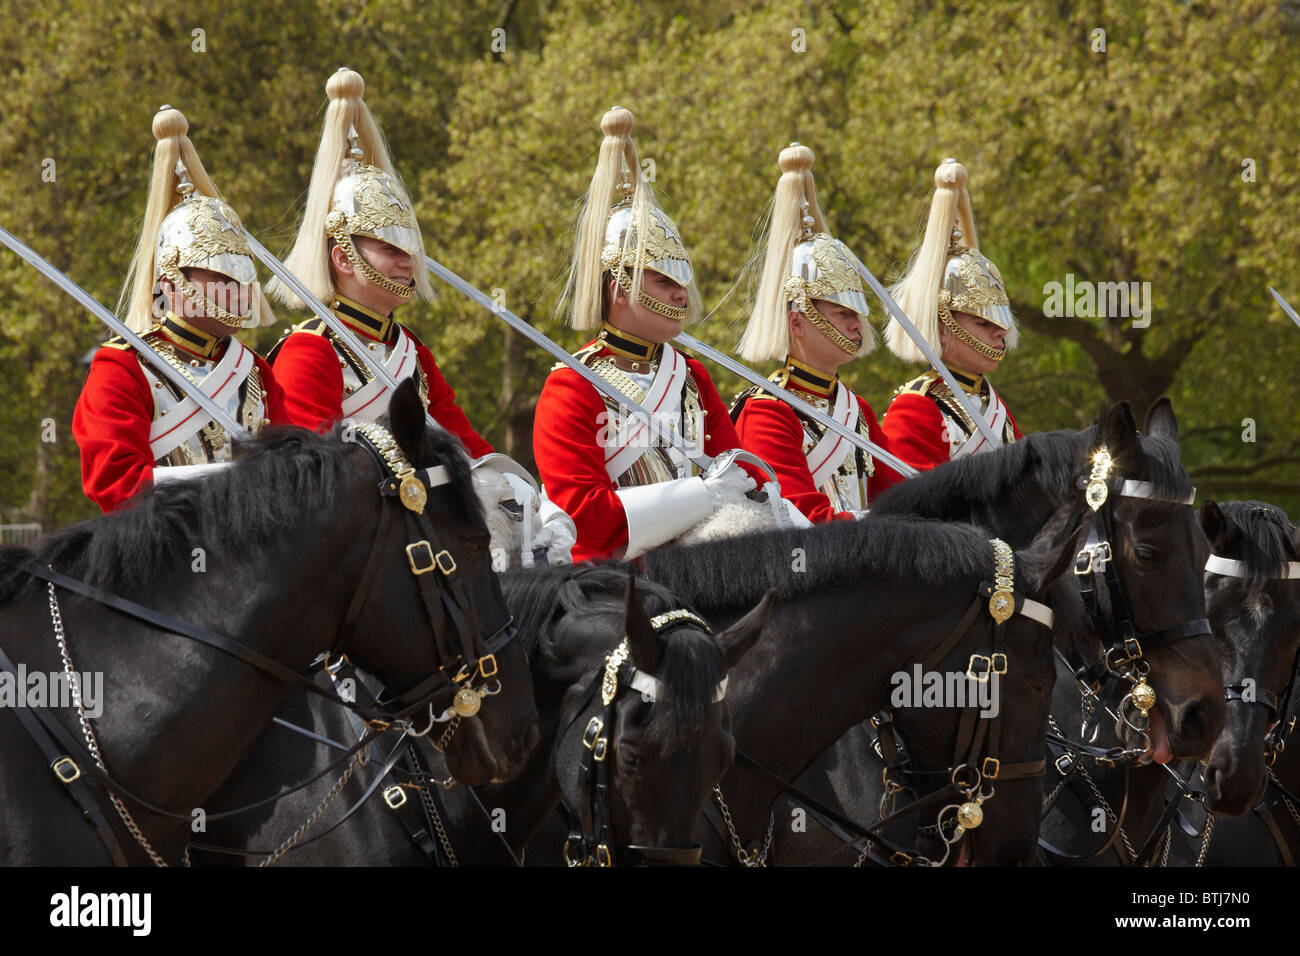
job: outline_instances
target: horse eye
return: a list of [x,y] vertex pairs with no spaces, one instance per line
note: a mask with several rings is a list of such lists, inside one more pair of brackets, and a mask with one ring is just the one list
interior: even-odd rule
[[1154,562],[1158,556],[1158,552],[1153,549],[1139,546],[1134,549],[1137,557],[1144,562]]

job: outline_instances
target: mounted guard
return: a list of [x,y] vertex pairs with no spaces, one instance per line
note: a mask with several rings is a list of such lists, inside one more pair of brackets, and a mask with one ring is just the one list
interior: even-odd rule
[[[503,535],[517,561],[498,560],[498,571],[509,563],[528,565],[543,551],[550,563],[567,563],[576,534],[567,515],[538,495],[537,484],[522,466],[498,452],[473,427],[429,349],[392,314],[413,297],[429,301],[434,297],[424,264],[423,236],[410,199],[395,171],[380,129],[362,98],[365,86],[359,73],[341,68],[327,81],[328,106],[300,230],[284,265],[365,345],[369,355],[358,355],[318,317],[299,323],[274,346],[269,356],[284,388],[289,418],[297,425],[323,431],[342,419],[358,423],[373,421],[387,409],[390,390],[371,366],[379,363],[396,382],[413,376],[430,416],[460,439],[473,461],[476,487],[487,509],[495,544],[504,553]],[[270,294],[293,309],[308,307],[299,294],[277,279],[269,288]]]
[[[154,117],[153,130],[157,142],[144,222],[122,296],[128,328],[252,435],[268,424],[286,422],[282,393],[267,362],[232,336],[237,328],[271,324],[275,319],[262,294],[240,218],[217,192],[188,136],[188,123],[182,112],[164,105]],[[81,453],[83,490],[105,513],[120,508],[136,494],[164,477],[189,477],[199,468],[231,461],[231,437],[222,425],[207,418],[195,400],[148,365],[123,338],[113,337],[96,352],[73,416],[73,433]]]
[[[703,311],[692,265],[677,227],[659,204],[652,185],[641,173],[631,132],[635,120],[629,111],[615,106],[601,121],[604,138],[581,216],[565,300],[573,329],[598,333],[574,357],[652,414],[651,422],[629,414],[567,366],[556,365],[544,385],[535,413],[534,450],[539,472],[552,499],[572,515],[579,531],[574,560],[636,557],[687,532],[755,489],[755,481],[728,455],[714,467],[708,461],[742,445],[726,408],[703,365],[667,343]],[[769,502],[786,521],[788,508],[770,485]]]
[[[782,366],[768,378],[879,446],[888,444],[871,406],[839,380],[838,369],[861,354],[869,354],[875,343],[861,277],[842,243],[830,234],[817,200],[812,169],[814,152],[795,142],[779,154],[780,177],[775,197],[757,299],[739,349],[742,358],[753,364],[782,360]],[[864,515],[870,499],[901,479],[898,474],[829,429],[805,417],[777,397],[754,386],[741,393],[731,411],[741,442],[775,468],[784,495],[813,523]]]
[[[892,292],[898,304],[949,369],[1000,445],[1022,438],[1011,413],[985,377],[1018,342],[1018,334],[1000,270],[980,252],[967,188],[967,169],[952,159],[946,159],[935,172],[936,189],[921,246]],[[994,447],[933,367],[897,390],[885,416],[883,428],[894,453],[915,467],[922,469]],[[887,347],[897,356],[907,362],[926,362],[926,357],[897,321],[892,318],[885,333]]]

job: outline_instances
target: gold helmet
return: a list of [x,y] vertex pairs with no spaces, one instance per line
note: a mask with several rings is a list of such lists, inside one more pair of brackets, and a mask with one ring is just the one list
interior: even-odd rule
[[[233,329],[272,323],[274,316],[262,297],[246,234],[238,215],[218,194],[187,134],[189,124],[181,112],[165,104],[153,118],[153,132],[158,139],[144,223],[123,295],[127,303],[127,324],[138,333],[146,331],[161,317],[159,281],[166,277],[180,293],[194,313],[214,318]],[[182,271],[193,266],[219,273],[243,287],[248,309],[240,314],[227,311],[206,297]]]
[[[1016,347],[1018,333],[1001,273],[980,251],[967,188],[967,169],[953,159],[945,159],[935,173],[936,189],[921,246],[914,255],[906,273],[891,290],[896,301],[936,353],[941,352],[940,323],[967,345],[991,358],[1000,359],[1004,353],[979,341],[957,323],[952,312],[970,312],[1006,330],[1005,349]],[[905,361],[926,362],[924,355],[898,323],[891,319],[885,334],[890,351]]]
[[[302,222],[293,248],[285,260],[285,267],[297,276],[315,297],[327,301],[333,297],[333,282],[329,264],[329,241],[335,241],[367,281],[403,298],[434,298],[423,259],[425,254],[421,231],[409,196],[394,169],[386,145],[375,120],[363,100],[365,82],[357,72],[342,67],[327,80],[326,90],[329,101]],[[381,274],[358,252],[352,238],[362,235],[387,242],[414,257],[414,280],[405,286]],[[268,288],[271,294],[294,309],[307,306],[294,292],[277,280]]]
[[[564,302],[571,303],[569,322],[577,330],[592,330],[601,327],[602,286],[609,272],[631,299],[660,314],[688,322],[699,317],[702,308],[691,261],[675,223],[660,206],[651,183],[641,173],[636,147],[630,135],[635,120],[630,111],[616,106],[603,116],[600,126],[605,135],[597,164],[579,220],[577,241]],[[641,292],[642,273],[646,268],[665,275],[687,289],[687,306],[675,308]]]
[[[853,255],[844,244],[829,233],[816,197],[815,182],[811,169],[815,156],[811,149],[794,142],[780,153],[778,164],[782,174],[774,198],[764,257],[764,263],[755,305],[738,350],[746,361],[756,363],[785,358],[789,351],[788,311],[793,307],[802,312],[819,331],[849,355],[872,351],[875,337],[868,322],[869,308]],[[864,319],[861,346],[840,332],[814,306],[815,299],[824,299],[854,310]]]

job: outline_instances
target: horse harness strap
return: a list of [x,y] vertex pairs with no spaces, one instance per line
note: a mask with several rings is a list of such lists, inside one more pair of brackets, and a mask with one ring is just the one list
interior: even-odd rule
[[[982,781],[1029,779],[1044,775],[1044,759],[1004,764],[1000,761],[1000,714],[988,720],[978,720],[979,705],[963,707],[954,748],[953,764],[947,770],[919,771],[908,769],[909,759],[894,725],[892,712],[888,707],[870,719],[877,736],[875,749],[887,765],[882,775],[888,797],[892,788],[903,790],[888,779],[891,771],[914,774],[942,774],[948,777],[948,783],[894,812],[883,814],[874,827],[859,825],[777,775],[744,752],[737,749],[736,764],[754,770],[807,809],[838,839],[855,845],[865,838],[867,845],[858,863],[868,858],[880,865],[930,864],[928,858],[903,848],[879,833],[887,824],[938,805],[955,794],[966,797],[964,803],[941,807],[940,818],[949,806],[956,811],[956,827],[952,841],[939,834],[950,849],[964,831],[978,827],[983,818],[979,804],[993,795],[981,793]],[[980,684],[1008,672],[1009,662],[1001,644],[1005,622],[1018,612],[1051,630],[1055,618],[1050,608],[1019,593],[1015,586],[1013,551],[999,539],[991,539],[995,557],[995,578],[979,584],[974,600],[956,626],[923,662],[922,671],[933,670],[952,652],[983,610],[990,614],[991,645],[989,654],[970,654],[965,676]],[[872,848],[876,845],[889,852],[888,859]]]
[[[89,781],[71,755],[83,753],[84,749],[45,708],[14,707],[13,712],[48,761],[51,770],[75,801],[89,824],[93,826],[109,851],[115,866],[129,865],[122,845],[91,793]],[[17,680],[18,670],[0,646],[0,671],[11,673]]]
[[[650,702],[663,700],[664,688],[657,679],[637,669],[629,660],[628,639],[624,639],[607,658],[603,667],[594,671],[581,694],[581,704],[557,740],[561,739],[593,702],[598,688],[601,698],[597,713],[590,717],[583,733],[578,772],[578,792],[581,800],[577,813],[562,802],[560,807],[570,831],[564,845],[564,855],[568,866],[660,865],[695,865],[700,862],[702,847],[615,846],[610,809],[610,774],[608,757],[618,695],[625,689],[638,691]],[[657,635],[676,627],[691,624],[709,630],[707,623],[689,610],[678,609],[654,617],[649,623]],[[725,699],[727,680],[725,676],[716,686],[712,701],[717,704]]]

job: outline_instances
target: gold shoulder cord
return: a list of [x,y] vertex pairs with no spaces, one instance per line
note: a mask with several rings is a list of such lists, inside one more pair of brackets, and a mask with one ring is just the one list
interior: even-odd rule
[[989,600],[989,612],[997,624],[1004,624],[1015,612],[1014,586],[1014,558],[1012,548],[999,538],[989,539],[994,549],[995,565],[995,588]]

